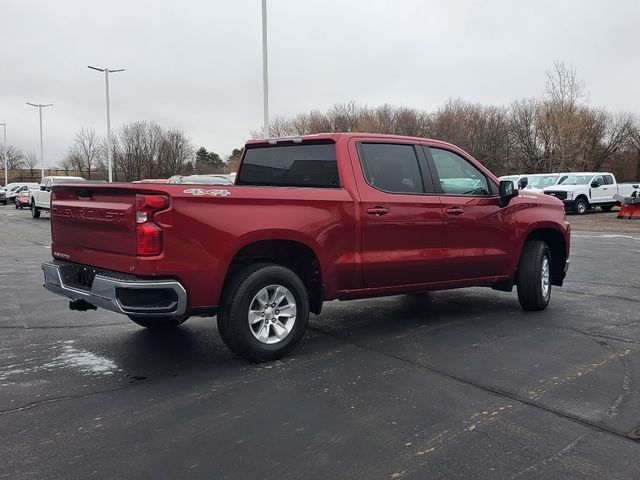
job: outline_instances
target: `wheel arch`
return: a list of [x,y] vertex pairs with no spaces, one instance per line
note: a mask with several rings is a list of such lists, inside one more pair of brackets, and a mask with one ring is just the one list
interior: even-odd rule
[[315,248],[299,238],[292,238],[288,236],[281,236],[274,238],[253,238],[242,243],[236,250],[232,256],[225,272],[223,290],[236,272],[250,264],[265,262],[281,265],[295,272],[300,278],[309,292],[310,311],[316,314],[320,313],[324,296],[323,270],[320,258]]
[[532,241],[543,241],[548,245],[551,256],[551,279],[553,285],[561,286],[563,282],[565,271],[565,266],[567,259],[567,242],[564,234],[558,229],[551,227],[541,227],[533,230],[528,233],[522,246],[521,252],[527,242]]

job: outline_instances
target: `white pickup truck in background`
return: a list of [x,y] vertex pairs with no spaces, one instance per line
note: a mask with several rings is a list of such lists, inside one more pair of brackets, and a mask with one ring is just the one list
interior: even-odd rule
[[[544,190],[545,194],[551,195],[563,201],[566,209],[579,215],[583,215],[589,210],[599,207],[606,213],[619,203],[615,197],[620,194],[618,185],[614,175],[608,172],[575,172],[568,174],[555,185]],[[632,189],[632,184],[628,184],[629,193]],[[627,187],[627,184],[623,184],[625,191]]]
[[38,188],[30,189],[30,207],[33,218],[39,218],[42,211],[49,211],[50,207],[50,198],[52,185],[60,183],[79,182],[86,181],[82,177],[72,176],[48,176],[43,178]]

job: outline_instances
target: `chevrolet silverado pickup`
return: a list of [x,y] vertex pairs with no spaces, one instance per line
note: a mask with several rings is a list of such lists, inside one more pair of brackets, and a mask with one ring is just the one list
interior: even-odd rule
[[126,315],[135,323],[151,329],[173,328],[192,316],[217,316],[218,331],[226,345],[236,354],[252,361],[272,361],[291,352],[303,337],[310,312],[319,315],[324,301],[355,299],[475,286],[511,291],[515,285],[523,310],[543,310],[549,303],[552,285],[562,285],[569,264],[570,230],[561,201],[548,195],[518,192],[511,181],[502,182],[463,150],[445,142],[405,137],[348,133],[248,141],[233,185],[159,184],[59,184],[52,187],[51,218],[53,260],[43,264],[45,289],[70,299],[71,310],[102,308]]

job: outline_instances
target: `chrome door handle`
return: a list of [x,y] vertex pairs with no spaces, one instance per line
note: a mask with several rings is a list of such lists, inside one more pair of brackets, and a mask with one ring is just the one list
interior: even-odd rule
[[445,212],[450,215],[460,215],[464,213],[464,211],[462,208],[458,207],[451,207],[453,208],[449,208],[445,209]]
[[369,208],[366,210],[367,214],[378,216],[382,216],[387,214],[389,213],[388,209],[387,209],[383,207],[372,207],[374,208]]

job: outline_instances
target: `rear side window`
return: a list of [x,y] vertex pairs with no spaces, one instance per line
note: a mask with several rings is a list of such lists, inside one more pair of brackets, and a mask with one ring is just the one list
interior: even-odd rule
[[404,144],[360,143],[359,149],[366,181],[372,186],[380,190],[392,193],[425,193],[416,154],[413,146]]
[[437,148],[430,148],[440,185],[443,193],[453,195],[484,196],[491,195],[491,189],[485,175],[472,164],[462,157],[450,151]]
[[611,185],[615,182],[613,182],[613,177],[610,175],[605,175],[604,178],[604,184],[607,185]]
[[299,145],[273,146],[257,148],[248,148],[236,181],[236,185],[257,185],[280,186],[335,188],[340,187],[335,150],[335,144]]

